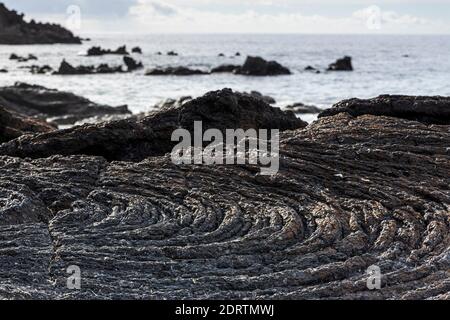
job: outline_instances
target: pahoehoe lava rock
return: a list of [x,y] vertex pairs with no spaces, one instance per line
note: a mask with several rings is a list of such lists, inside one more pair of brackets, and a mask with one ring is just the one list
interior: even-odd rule
[[[139,162],[107,161],[104,157],[76,155],[31,159],[0,156],[0,246],[5,254],[0,256],[0,298],[9,299],[348,299],[450,299],[450,131],[449,125],[413,121],[396,115],[351,114],[341,111],[322,118],[307,127],[281,133],[279,173],[270,177],[260,176],[256,166],[175,166],[169,156],[149,157]],[[268,105],[252,108],[253,98],[224,91],[209,94],[184,105],[173,116],[163,113],[145,121],[157,123],[157,117],[183,125],[200,118],[220,128],[234,124],[265,125],[269,119],[254,123],[255,114],[269,115]],[[72,264],[81,268],[82,290],[67,290],[67,268]],[[382,273],[381,290],[368,290],[366,269],[373,265],[379,266]],[[50,133],[38,137],[36,144],[59,137]],[[275,110],[272,120],[287,117]],[[91,128],[101,134],[110,135],[99,126]],[[73,131],[62,131],[59,136],[68,138]],[[31,145],[28,137],[21,148]]]
[[203,121],[203,129],[213,128],[221,130],[243,128],[291,130],[308,125],[290,112],[284,112],[277,108],[273,108],[260,99],[246,94],[236,93],[229,89],[219,91],[211,92],[202,97],[195,99],[173,108],[168,107],[159,112],[150,115],[140,120],[132,119],[120,120],[108,123],[90,124],[59,131],[47,135],[27,136],[0,146],[0,154],[33,158],[46,157],[57,154],[62,155],[71,155],[80,154],[102,156],[109,160],[140,161],[150,156],[159,156],[170,152],[177,143],[171,141],[172,132],[178,128],[184,128],[193,132],[194,121]]
[[345,112],[355,116],[367,114],[403,118],[433,124],[437,124],[450,125],[450,97],[431,96],[415,96],[393,95],[383,95],[372,99],[353,99],[345,100],[334,105],[333,107],[322,112],[319,117],[331,116],[340,113]]
[[44,121],[28,117],[18,114],[14,112],[8,111],[0,105],[0,143],[12,140],[21,136],[25,134],[40,133],[52,131],[56,129],[56,127],[52,126]]
[[118,114],[131,114],[126,106],[113,107],[97,104],[85,98],[76,95],[72,93],[50,89],[37,85],[31,85],[24,83],[16,83],[14,86],[0,87],[0,105],[8,110],[31,117],[44,118],[55,124],[64,125],[73,124],[79,120],[95,116],[100,116]]
[[58,43],[71,44],[81,44],[81,39],[73,35],[73,33],[59,25],[46,23],[38,23],[33,20],[29,22],[24,21],[24,14],[18,14],[15,10],[10,10],[2,3],[0,3],[0,44],[54,44]]

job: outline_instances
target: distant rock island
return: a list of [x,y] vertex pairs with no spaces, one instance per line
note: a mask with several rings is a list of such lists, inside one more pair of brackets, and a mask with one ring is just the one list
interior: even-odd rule
[[72,32],[57,24],[43,23],[39,23],[32,20],[29,22],[25,22],[23,14],[18,14],[15,10],[10,10],[2,3],[0,3],[0,44],[54,44],[58,43],[73,44],[81,44],[81,39],[75,36]]

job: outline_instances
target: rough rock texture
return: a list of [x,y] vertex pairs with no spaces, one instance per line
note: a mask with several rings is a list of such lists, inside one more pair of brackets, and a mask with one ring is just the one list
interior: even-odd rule
[[[365,114],[353,116],[345,112],[337,112],[302,129],[281,133],[281,161],[279,174],[271,177],[259,176],[259,168],[250,165],[228,166],[176,166],[165,156],[148,158],[140,162],[108,162],[104,157],[86,156],[55,156],[33,160],[0,156],[0,269],[0,298],[33,299],[61,298],[92,299],[134,298],[139,299],[238,299],[450,299],[450,126],[419,122],[395,116]],[[247,115],[244,103],[236,105],[228,94],[213,93],[194,101],[212,125],[231,125],[228,111],[234,111],[231,120]],[[374,264],[382,270],[382,290],[368,290],[366,269]],[[81,268],[82,290],[68,290],[66,268],[74,264]],[[193,112],[191,103],[179,110],[180,121],[184,121],[184,112]],[[102,135],[102,127],[89,127]],[[23,148],[31,140],[25,138]],[[185,120],[195,119],[192,113]],[[206,101],[211,108],[207,114]]]
[[255,76],[270,76],[283,75],[287,75],[291,74],[290,70],[282,65],[275,61],[267,61],[260,57],[256,57],[248,56],[243,66],[238,70],[234,71],[235,73],[244,75]]
[[0,105],[0,143],[12,140],[26,134],[36,133],[40,133],[52,131],[56,129],[56,127],[52,126],[46,122],[21,115],[14,112],[7,111],[5,108]]
[[348,56],[344,56],[346,57],[339,59],[335,62],[329,65],[328,69],[326,70],[331,71],[353,71],[352,60],[352,58]]
[[73,33],[59,25],[55,24],[41,23],[36,23],[33,19],[29,23],[23,20],[23,14],[18,14],[15,10],[10,10],[2,3],[0,3],[0,44],[53,44],[57,43],[74,44],[81,44],[81,39],[73,35]]
[[340,113],[345,112],[355,116],[367,114],[403,118],[428,123],[450,125],[450,98],[435,96],[433,97],[421,96],[382,95],[376,98],[365,100],[356,98],[342,101],[338,103],[331,108],[326,110],[320,115],[321,117],[334,115]]
[[8,110],[31,117],[48,118],[50,122],[62,125],[72,124],[82,119],[94,116],[99,116],[117,114],[129,114],[130,112],[126,106],[117,107],[113,107],[97,104],[85,98],[76,95],[72,93],[55,90],[36,85],[31,85],[24,83],[17,83],[13,86],[5,87],[0,87],[0,105]]
[[181,76],[198,75],[203,75],[208,74],[210,73],[201,70],[188,68],[188,67],[179,66],[177,67],[157,68],[149,70],[146,73],[147,76],[151,76],[172,75]]
[[193,131],[194,121],[203,121],[203,129],[216,128],[220,130],[239,128],[245,129],[254,128],[290,130],[308,125],[290,112],[284,112],[277,108],[272,108],[261,100],[245,94],[235,93],[229,89],[211,92],[204,96],[183,104],[179,107],[167,108],[158,113],[152,114],[138,121],[134,119],[126,119],[113,122],[82,126],[54,132],[49,134],[33,136],[25,136],[8,144],[0,145],[0,154],[32,158],[47,157],[55,154],[66,155],[82,154],[93,155],[100,155],[109,160],[140,161],[149,156],[162,155],[171,151],[177,143],[170,141],[173,130],[181,127]]

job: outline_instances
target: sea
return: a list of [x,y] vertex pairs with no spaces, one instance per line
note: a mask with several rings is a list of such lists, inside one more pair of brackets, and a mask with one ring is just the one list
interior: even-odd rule
[[[446,35],[303,35],[297,34],[257,35],[253,34],[187,35],[138,35],[122,34],[96,35],[88,35],[92,39],[80,45],[0,45],[0,69],[5,68],[9,73],[0,73],[0,86],[7,86],[19,81],[72,92],[90,99],[95,102],[115,106],[127,104],[133,113],[151,111],[161,100],[186,96],[199,96],[209,91],[230,88],[239,91],[258,91],[277,100],[276,106],[283,108],[290,104],[298,102],[315,105],[324,109],[344,99],[355,97],[368,98],[384,94],[427,95],[450,96],[450,36]],[[102,75],[63,76],[55,75],[33,75],[26,69],[20,67],[34,64],[51,66],[56,69],[63,59],[74,65],[122,64],[122,56],[109,55],[98,57],[88,57],[83,54],[92,46],[114,49],[124,44],[129,49],[136,46],[142,47],[143,54],[132,54],[135,58],[143,62],[145,69],[131,73]],[[242,64],[248,55],[262,57],[268,60],[275,60],[292,70],[293,75],[270,77],[252,77],[229,74],[219,74],[188,76],[145,76],[145,71],[154,67],[183,66],[205,70],[224,64]],[[329,64],[346,55],[353,58],[354,72],[325,72]],[[21,63],[9,60],[11,53],[22,55],[35,54],[40,60]],[[322,71],[317,74],[303,69],[310,65]],[[179,56],[167,56],[167,51],[176,51]]]

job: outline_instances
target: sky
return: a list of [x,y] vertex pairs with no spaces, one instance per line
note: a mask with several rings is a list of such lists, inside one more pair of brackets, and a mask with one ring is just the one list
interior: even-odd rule
[[326,34],[450,34],[450,0],[235,0],[38,0],[1,0],[9,7],[25,13],[27,19],[60,23],[80,34],[119,33],[291,33]]

